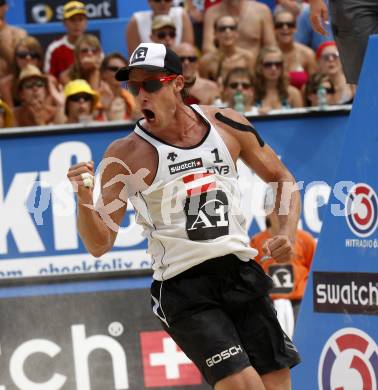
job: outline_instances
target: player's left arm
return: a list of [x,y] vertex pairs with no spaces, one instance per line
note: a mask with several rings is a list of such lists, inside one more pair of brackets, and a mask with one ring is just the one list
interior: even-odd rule
[[272,184],[274,189],[277,188],[276,196],[275,209],[279,217],[280,229],[279,235],[269,240],[265,246],[266,254],[271,256],[280,261],[289,261],[293,253],[295,238],[301,207],[300,195],[297,189],[296,182],[293,176],[281,161],[269,145],[266,144],[254,128],[246,118],[232,109],[225,109],[220,112],[215,114],[215,118],[222,123],[222,128],[236,140],[239,146],[239,157],[264,181]]

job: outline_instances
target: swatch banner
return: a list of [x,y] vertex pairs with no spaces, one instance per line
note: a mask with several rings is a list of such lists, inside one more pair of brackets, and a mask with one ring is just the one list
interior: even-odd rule
[[[44,24],[63,20],[63,7],[66,1],[58,0],[51,0],[47,2],[36,0],[25,0],[25,7],[26,23],[33,24]],[[101,19],[118,18],[117,0],[91,0],[85,2],[88,19]]]
[[371,390],[378,389],[378,173],[378,161],[377,157],[378,143],[376,117],[378,106],[378,76],[376,70],[378,58],[378,36],[373,36],[370,40],[347,129],[335,178],[335,183],[346,177],[353,183],[344,194],[343,201],[345,208],[336,208],[336,195],[332,194],[326,212],[304,298],[302,302],[295,333],[294,341],[302,355],[303,362],[293,370],[293,390],[302,390],[305,377],[306,390]]
[[[163,329],[150,308],[149,278],[143,281],[144,288],[110,291],[83,292],[79,294],[63,293],[59,286],[39,288],[39,294],[30,296],[31,289],[25,297],[25,290],[20,289],[20,296],[0,299],[1,354],[0,359],[0,389],[93,390],[114,389],[118,390],[135,389],[142,390],[151,388],[173,390],[208,389],[199,371]],[[122,280],[125,289],[131,280]],[[112,282],[108,280],[107,285],[112,287]]]
[[[116,139],[126,136],[131,129],[112,125],[94,129],[80,128],[75,130],[44,133],[32,135],[0,135],[0,280],[33,277],[47,277],[104,272],[120,272],[149,269],[151,265],[150,257],[146,253],[146,240],[139,225],[135,224],[135,214],[130,203],[112,251],[97,259],[87,253],[79,237],[77,228],[75,195],[66,175],[70,166],[77,162],[94,160],[97,168],[107,146]],[[260,119],[254,123],[264,140],[272,146],[300,183],[303,204],[301,226],[317,237],[322,226],[322,213],[330,195],[335,190],[331,185],[347,118],[346,112],[314,116],[303,116],[275,119]],[[263,202],[266,186],[250,169],[240,163],[239,168],[242,209],[251,235],[265,228]],[[223,172],[224,167],[219,163],[216,168]],[[98,200],[98,190],[95,194]]]

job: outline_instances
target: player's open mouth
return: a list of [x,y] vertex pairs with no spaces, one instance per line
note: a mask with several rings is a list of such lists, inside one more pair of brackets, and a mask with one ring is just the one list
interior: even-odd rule
[[142,111],[144,115],[145,118],[149,123],[154,121],[156,119],[155,116],[154,112],[148,109],[143,109]]

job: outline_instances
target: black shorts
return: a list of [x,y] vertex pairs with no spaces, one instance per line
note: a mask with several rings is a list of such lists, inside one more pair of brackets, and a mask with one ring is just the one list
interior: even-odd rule
[[272,286],[272,281],[255,261],[243,262],[233,255],[212,259],[190,269],[177,276],[162,282],[156,281],[152,282],[151,290],[153,311],[160,319],[166,331],[200,370],[208,383],[213,386],[220,380],[251,365],[261,375],[287,367],[291,368],[300,362],[300,357],[294,345],[282,330],[278,322],[274,308],[268,294]]

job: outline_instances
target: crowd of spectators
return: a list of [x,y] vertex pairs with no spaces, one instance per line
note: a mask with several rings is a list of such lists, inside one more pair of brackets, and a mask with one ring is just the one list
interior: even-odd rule
[[[185,103],[212,104],[222,107],[228,106],[247,113],[264,115],[274,111],[300,107],[352,103],[355,91],[353,87],[346,82],[336,46],[331,36],[323,37],[313,31],[310,25],[308,4],[295,0],[277,0],[274,11],[262,2],[251,0],[148,0],[149,9],[134,13],[125,28],[125,45],[130,55],[140,42],[149,41],[163,44],[177,52],[182,61],[184,76],[192,86]],[[121,52],[104,53],[100,38],[87,32],[88,18],[85,3],[71,0],[65,4],[63,11],[65,35],[51,42],[45,51],[36,37],[30,36],[23,30],[6,23],[7,1],[0,0],[0,127],[27,126],[98,121],[135,120],[141,115],[133,95],[115,80],[114,74],[129,62]]]

